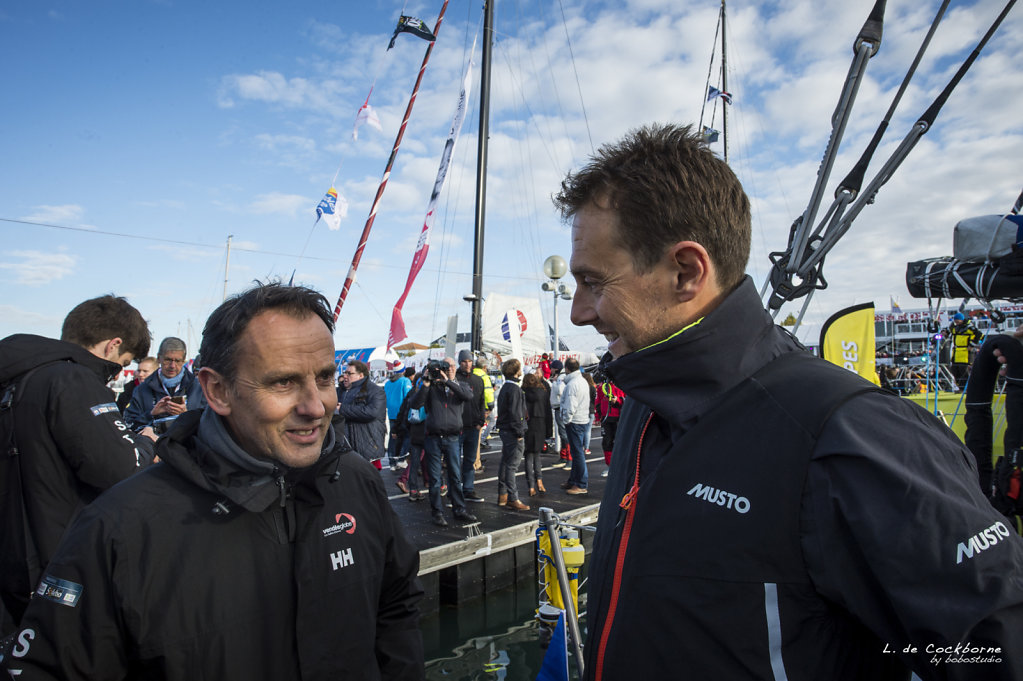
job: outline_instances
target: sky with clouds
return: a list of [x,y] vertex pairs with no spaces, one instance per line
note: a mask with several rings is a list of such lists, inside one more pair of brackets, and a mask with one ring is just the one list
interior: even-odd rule
[[[384,51],[401,12],[435,23],[442,0],[265,3],[123,0],[98,3],[17,0],[0,5],[0,86],[4,126],[0,126],[0,337],[19,332],[56,336],[66,312],[83,299],[110,292],[126,296],[150,321],[153,337],[181,336],[195,349],[205,318],[224,296],[271,277],[295,278],[336,301],[378,186],[427,43],[406,34]],[[712,0],[548,1],[498,0],[496,13],[483,290],[540,299],[549,315],[552,300],[540,291],[543,260],[550,254],[570,255],[570,239],[549,198],[566,172],[583,164],[594,149],[647,122],[698,122],[712,49],[718,4]],[[963,217],[1008,211],[1021,190],[1023,14],[1017,8],[1006,20],[911,154],[828,257],[824,272],[830,287],[816,295],[807,312],[808,330],[841,307],[869,301],[886,310],[890,296],[913,308],[904,280],[907,261],[951,254],[953,225]],[[784,249],[792,220],[804,212],[830,131],[830,120],[852,58],[852,44],[873,4],[862,0],[732,1],[728,9],[729,160],[753,201],[754,237],[749,272],[759,287],[769,271],[768,253]],[[380,346],[387,338],[392,307],[402,292],[481,15],[480,0],[451,0],[353,288],[338,321],[337,347]],[[430,255],[404,310],[410,339],[424,343],[443,334],[451,314],[468,330],[471,283],[478,110],[477,87],[438,207]],[[861,153],[891,101],[941,3],[889,0],[881,49],[869,62],[824,201]],[[888,158],[1003,8],[998,0],[952,2],[875,156],[868,177]],[[339,232],[315,224],[314,210],[335,176],[350,211]],[[573,348],[593,351],[603,340],[591,331],[572,327],[564,303],[558,309],[561,335]],[[361,128],[358,142],[351,139],[352,123],[370,88],[384,131]]]

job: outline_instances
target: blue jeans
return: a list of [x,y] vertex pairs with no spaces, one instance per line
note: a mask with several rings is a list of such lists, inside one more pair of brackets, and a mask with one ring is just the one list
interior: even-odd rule
[[559,448],[563,448],[569,443],[566,426],[562,420],[560,407],[553,409],[555,427],[558,440]]
[[432,511],[441,512],[440,491],[442,471],[442,455],[447,466],[448,496],[451,501],[455,511],[466,509],[461,484],[461,463],[459,435],[427,435],[425,441],[428,469],[430,475],[429,498]]
[[583,488],[588,487],[588,477],[584,446],[584,441],[586,430],[590,426],[586,423],[578,424],[569,422],[566,426],[568,437],[568,441],[572,458],[570,475],[567,481],[572,485]]
[[474,466],[476,454],[479,444],[481,431],[474,427],[466,427],[463,431],[460,437],[461,455],[461,472],[462,490],[463,494],[474,491]]

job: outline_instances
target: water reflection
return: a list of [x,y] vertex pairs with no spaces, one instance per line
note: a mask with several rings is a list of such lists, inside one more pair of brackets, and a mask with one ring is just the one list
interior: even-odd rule
[[421,625],[427,650],[426,678],[431,681],[533,681],[539,672],[544,652],[540,647],[534,613],[537,606],[537,583],[532,580],[523,580],[514,586],[488,593],[487,597],[456,607],[443,605],[438,612],[424,617]]

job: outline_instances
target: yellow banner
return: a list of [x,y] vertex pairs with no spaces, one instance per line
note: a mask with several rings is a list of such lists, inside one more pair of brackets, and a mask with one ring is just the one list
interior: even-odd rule
[[823,326],[820,339],[820,353],[824,359],[858,374],[875,385],[879,385],[879,379],[876,372],[875,347],[874,306],[872,302],[847,308],[834,314]]

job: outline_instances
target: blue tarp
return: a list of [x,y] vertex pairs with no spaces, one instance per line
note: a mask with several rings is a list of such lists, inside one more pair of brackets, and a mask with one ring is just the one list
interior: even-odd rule
[[364,348],[340,350],[335,351],[335,364],[339,366],[351,360],[356,360],[368,363],[369,359],[375,348],[374,347]]

